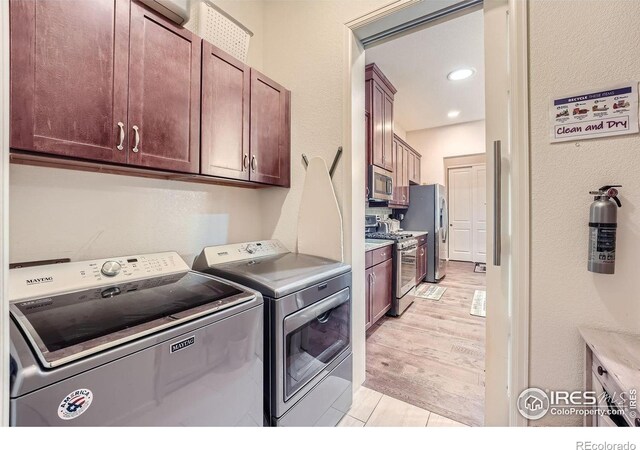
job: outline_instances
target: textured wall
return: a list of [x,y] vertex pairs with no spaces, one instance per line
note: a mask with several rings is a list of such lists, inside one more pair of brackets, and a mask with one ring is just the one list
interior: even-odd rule
[[10,174],[10,262],[60,258],[70,258],[75,261],[112,256],[175,250],[190,264],[204,246],[259,239],[269,235],[261,227],[259,194],[254,190],[200,184],[45,168],[13,165]]
[[485,122],[485,120],[407,132],[407,142],[422,155],[421,162],[421,184],[432,184],[437,183],[445,185],[445,178],[443,158],[454,156],[485,153]]
[[[264,72],[279,81],[292,91],[292,174],[290,191],[274,190],[261,193],[263,205],[268,205],[268,211],[263,217],[265,229],[274,229],[273,235],[293,249],[296,241],[298,211],[305,174],[301,160],[302,152],[310,157],[321,156],[330,166],[339,145],[345,146],[345,154],[334,175],[333,182],[343,217],[345,258],[353,267],[353,325],[354,383],[357,387],[364,380],[365,368],[364,293],[364,200],[364,184],[364,57],[345,54],[346,22],[392,2],[388,0],[328,0],[322,1],[270,1],[265,4]],[[362,128],[353,134],[362,137],[362,143],[353,154],[347,154],[353,136],[344,134],[345,124],[350,118],[344,107],[346,74],[343,69],[343,59],[349,56],[360,68],[360,74],[351,74],[360,79],[362,90],[358,95],[359,111],[353,122],[360,118]],[[322,212],[318,210],[318,232],[322,233]]]
[[[577,389],[582,386],[584,349],[578,331],[578,326],[589,326],[638,333],[640,329],[640,300],[638,296],[638,256],[640,252],[640,137],[635,135],[550,145],[549,137],[548,102],[552,96],[638,79],[640,72],[638,49],[640,45],[640,29],[637,24],[640,13],[640,1],[572,1],[536,0],[529,3],[530,15],[531,209],[531,311],[530,382],[532,386],[551,389]],[[615,182],[622,185],[619,218],[616,275],[592,274],[586,270],[588,209],[592,199],[587,192],[602,185]],[[536,424],[580,424],[580,418],[547,417]]]

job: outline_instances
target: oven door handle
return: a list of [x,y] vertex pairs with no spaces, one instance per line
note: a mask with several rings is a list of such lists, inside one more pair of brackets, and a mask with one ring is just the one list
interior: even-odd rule
[[413,248],[401,250],[400,253],[403,255],[407,255],[413,253],[413,254],[417,254],[417,247],[413,247]]
[[346,288],[300,311],[289,316],[284,319],[283,330],[285,335],[316,319],[323,314],[349,301],[350,297],[349,288]]

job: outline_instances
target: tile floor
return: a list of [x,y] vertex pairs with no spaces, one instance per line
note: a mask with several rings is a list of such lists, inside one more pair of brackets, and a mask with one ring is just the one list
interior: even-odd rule
[[467,427],[465,425],[434,413],[362,386],[354,395],[352,406],[348,413],[337,426],[348,427],[432,427]]

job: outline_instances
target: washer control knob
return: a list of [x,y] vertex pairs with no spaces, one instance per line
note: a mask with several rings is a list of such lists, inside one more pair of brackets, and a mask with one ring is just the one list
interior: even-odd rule
[[246,247],[246,249],[247,253],[251,254],[255,253],[256,249],[255,245],[251,244],[248,244]]
[[108,277],[112,277],[117,275],[120,272],[121,268],[121,264],[115,261],[108,261],[103,264],[103,265],[101,269],[102,274]]

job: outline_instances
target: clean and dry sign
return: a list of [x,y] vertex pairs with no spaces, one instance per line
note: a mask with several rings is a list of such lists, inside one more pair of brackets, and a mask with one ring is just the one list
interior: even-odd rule
[[588,139],[634,133],[638,133],[638,103],[637,82],[613,87],[609,89],[588,91],[573,95],[567,95],[551,100],[549,113],[551,126],[550,131],[551,142]]

